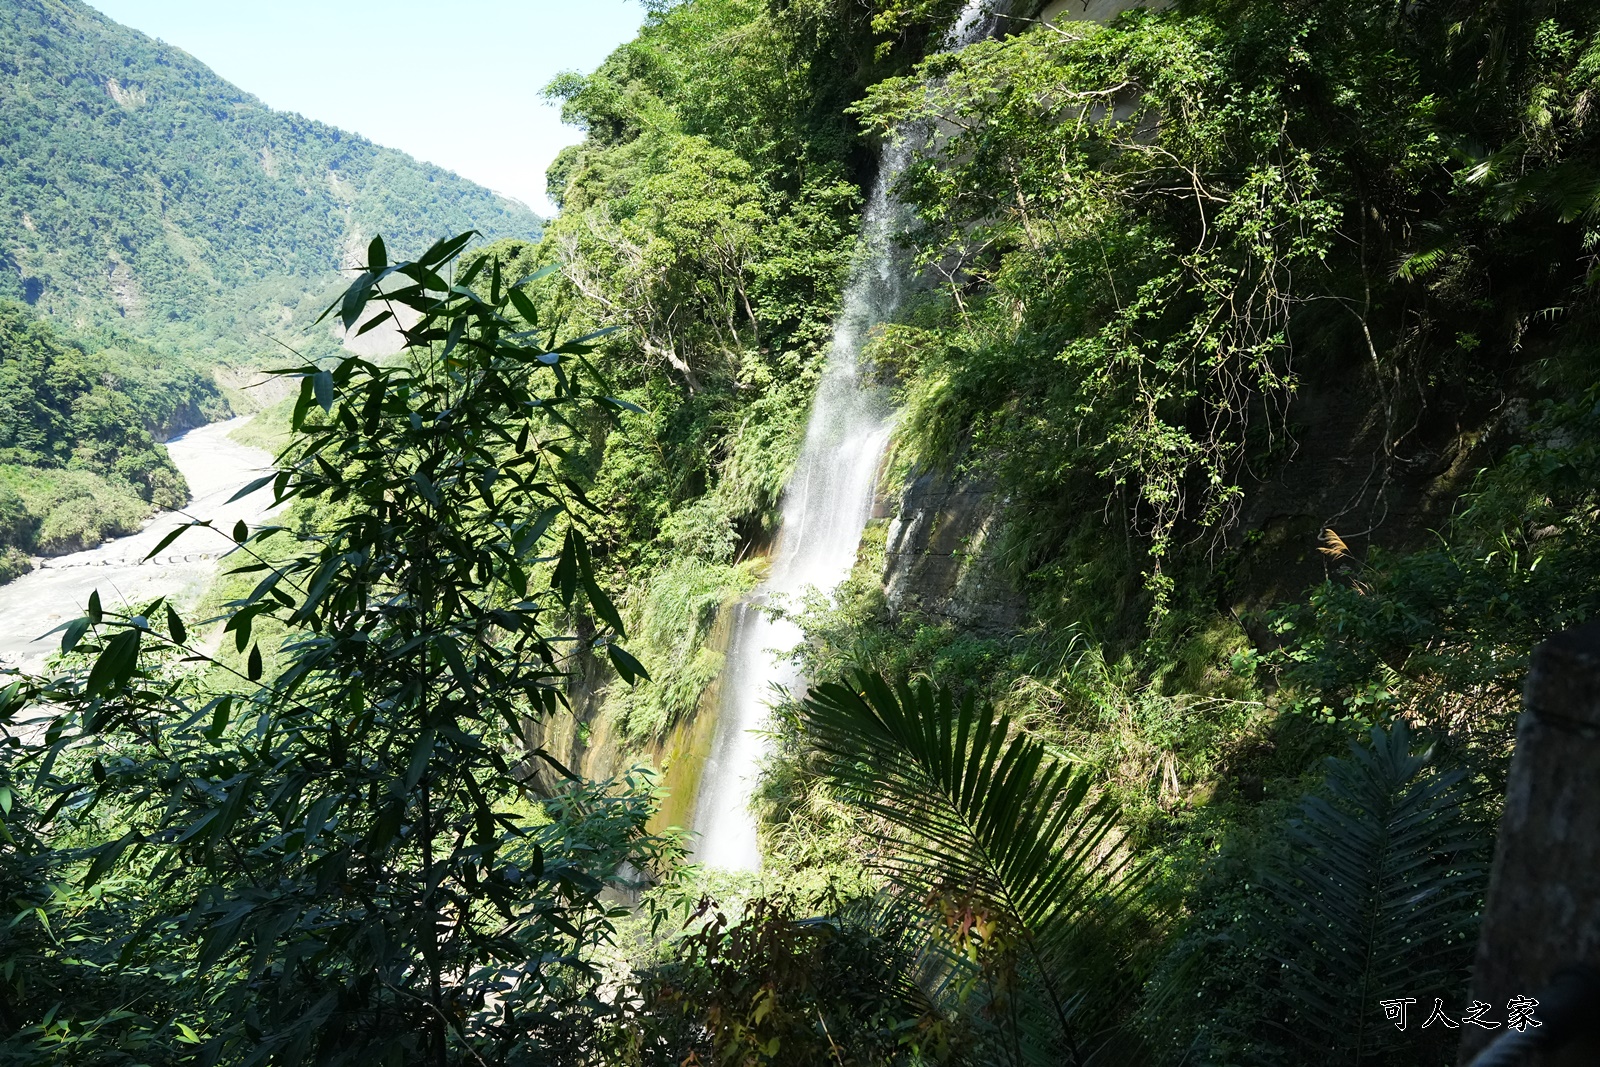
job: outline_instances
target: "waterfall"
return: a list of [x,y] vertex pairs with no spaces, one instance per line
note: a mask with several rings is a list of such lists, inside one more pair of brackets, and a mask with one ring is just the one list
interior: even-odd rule
[[[766,582],[734,608],[725,663],[721,674],[715,732],[701,777],[692,824],[699,837],[693,858],[706,866],[729,870],[760,869],[756,827],[749,806],[764,749],[760,732],[774,691],[799,692],[804,682],[795,663],[784,654],[801,643],[803,634],[790,619],[773,619],[766,609],[774,602],[796,605],[809,586],[828,593],[849,576],[873,503],[879,466],[892,427],[893,411],[885,390],[865,377],[860,352],[870,330],[890,317],[898,307],[907,277],[891,240],[898,209],[889,191],[909,160],[909,146],[899,139],[884,147],[879,172],[861,221],[862,252],[847,284],[822,379],[818,386],[803,443],[783,499],[781,525]],[[970,0],[944,41],[946,50],[962,47],[993,31],[993,3]]]

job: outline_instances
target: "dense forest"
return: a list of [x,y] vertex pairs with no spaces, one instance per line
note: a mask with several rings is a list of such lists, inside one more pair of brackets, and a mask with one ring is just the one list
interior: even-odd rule
[[[15,678],[1,699],[0,894],[17,920],[0,931],[0,1054],[19,1063],[854,1064],[1453,1064],[1453,1030],[1394,1027],[1377,1005],[1396,996],[1463,1009],[1521,682],[1535,643],[1595,614],[1599,384],[1591,367],[1600,191],[1600,9],[1579,1],[1182,0],[1165,6],[1012,3],[983,40],[952,48],[960,0],[687,0],[650,5],[644,29],[593,73],[561,76],[545,92],[586,135],[550,168],[562,211],[538,236],[362,242],[354,281],[325,314],[348,329],[370,313],[415,313],[399,360],[343,356],[281,374],[299,389],[273,489],[290,508],[274,525],[234,530],[243,558],[202,620],[174,604],[88,605],[47,678]],[[647,769],[709,714],[724,661],[726,613],[763,578],[846,286],[862,268],[861,215],[877,180],[890,180],[904,296],[865,354],[900,415],[850,580],[779,610],[800,624],[807,689],[776,704],[757,802],[762,871],[725,873],[690,864],[671,796],[694,781]],[[89,357],[13,308],[41,376]],[[62,432],[7,438],[70,470],[79,408],[54,406]]]
[[8,580],[30,566],[29,556],[78,550],[137,529],[153,508],[179,508],[189,500],[188,486],[157,441],[174,430],[202,423],[222,410],[223,401],[213,381],[187,362],[166,361],[137,346],[92,351],[77,339],[63,335],[25,304],[0,300],[0,521],[0,580]]

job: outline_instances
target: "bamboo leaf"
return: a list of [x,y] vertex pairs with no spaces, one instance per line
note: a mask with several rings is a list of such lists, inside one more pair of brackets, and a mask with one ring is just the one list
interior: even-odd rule
[[188,529],[196,523],[185,523],[176,527],[161,538],[154,548],[143,557],[143,561],[147,561],[153,558],[170,545]]
[[650,675],[639,661],[619,645],[614,642],[608,642],[606,648],[610,661],[619,674],[630,686],[642,680],[646,681],[650,680]]
[[373,330],[394,317],[391,311],[386,310],[378,315],[372,317],[363,323],[357,331],[355,336],[359,337]]
[[91,625],[91,621],[86,615],[72,620],[58,628],[63,631],[60,646],[63,654],[72,652],[81,641]]
[[331,372],[325,371],[320,371],[310,377],[316,403],[326,412],[331,411],[334,400],[334,384]]
[[141,632],[138,628],[130,627],[122,630],[108,641],[92,668],[86,684],[87,691],[93,695],[102,696],[123,688],[131,679],[137,668]]
[[474,229],[446,239],[440,239],[418,258],[418,264],[430,268],[436,268],[455,257],[478,233]]
[[86,889],[92,887],[114,868],[125,851],[141,839],[135,831],[129,831],[116,840],[97,847],[90,852],[93,858],[81,884]]
[[244,498],[274,481],[278,476],[277,472],[254,479],[232,495],[227,502],[231,503]]

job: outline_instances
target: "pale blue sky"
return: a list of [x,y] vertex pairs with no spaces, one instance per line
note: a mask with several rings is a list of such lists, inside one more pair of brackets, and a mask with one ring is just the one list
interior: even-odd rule
[[[231,82],[275,108],[299,112],[444,167],[549,214],[553,210],[544,196],[544,170],[562,146],[576,142],[581,134],[560,124],[558,111],[542,102],[538,91],[560,70],[591,71],[618,45],[634,36],[645,14],[636,0],[390,0],[361,4],[322,0],[87,0],[111,18],[187,51]],[[429,91],[388,95],[379,88],[385,79],[407,79],[423,71]]]

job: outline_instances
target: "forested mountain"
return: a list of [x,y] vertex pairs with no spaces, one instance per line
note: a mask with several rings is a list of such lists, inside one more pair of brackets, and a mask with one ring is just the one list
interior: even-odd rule
[[3,527],[0,581],[14,576],[28,554],[68,551],[135,528],[154,506],[179,506],[188,494],[155,440],[228,413],[228,392],[265,360],[284,358],[279,342],[309,357],[327,357],[339,346],[327,328],[306,329],[340,284],[339,274],[380,230],[400,249],[419,251],[443,235],[476,226],[489,236],[537,237],[542,223],[529,209],[431,165],[298,115],[274,112],[183,52],[119,25],[77,0],[17,0],[0,5],[0,372]]
[[0,7],[0,294],[25,301],[74,329],[119,329],[141,337],[181,341],[185,349],[236,361],[272,348],[267,336],[290,336],[311,303],[336,281],[334,272],[381,230],[399,250],[419,251],[440,236],[473,227],[493,236],[537,237],[541,222],[530,210],[443,170],[299,115],[274,112],[182,51],[119,25],[77,0],[11,0]]
[[16,301],[0,300],[0,582],[28,568],[27,555],[71,552],[137,529],[153,508],[178,508],[189,501],[189,487],[155,439],[177,428],[198,425],[225,412],[224,402],[210,377],[188,360],[165,359],[140,346],[92,348]]

